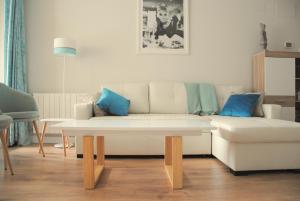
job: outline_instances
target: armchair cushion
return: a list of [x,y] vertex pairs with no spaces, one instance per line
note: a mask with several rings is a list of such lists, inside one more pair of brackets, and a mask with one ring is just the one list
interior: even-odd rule
[[11,117],[14,121],[29,120],[27,121],[38,119],[39,117],[39,113],[36,111],[26,111],[28,112],[24,111],[26,112],[13,112],[5,113],[5,115],[7,115]]
[[0,83],[0,95],[1,93],[0,100],[0,111],[1,109],[3,113],[17,112],[32,111],[38,111],[38,109],[35,101],[33,97],[29,94],[19,91],[13,89],[7,86],[2,83]]
[[9,127],[12,122],[12,118],[10,116],[4,115],[0,115],[0,130],[4,129]]

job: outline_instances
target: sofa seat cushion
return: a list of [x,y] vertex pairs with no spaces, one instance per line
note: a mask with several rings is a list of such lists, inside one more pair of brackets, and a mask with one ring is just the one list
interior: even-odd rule
[[109,119],[121,119],[138,120],[177,120],[196,119],[208,121],[210,121],[210,120],[209,116],[201,116],[190,114],[130,114],[127,116],[110,116],[94,117],[89,120]]
[[275,119],[268,119],[257,117],[253,117],[249,118],[245,117],[244,118],[238,117],[230,117],[218,116],[217,115],[210,117],[212,118],[211,125],[218,128],[218,132],[212,132],[227,140],[232,142],[243,143],[261,143],[284,142],[300,142],[300,123]]

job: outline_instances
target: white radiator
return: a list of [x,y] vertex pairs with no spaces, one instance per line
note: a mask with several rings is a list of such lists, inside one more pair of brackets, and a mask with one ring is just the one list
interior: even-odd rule
[[[35,100],[36,100],[38,106],[40,117],[40,119],[49,118],[74,118],[74,104],[92,101],[93,97],[89,94],[71,94],[51,93],[34,93],[33,95]],[[47,134],[52,133],[56,134],[61,132],[57,130],[50,127],[48,127],[47,132]],[[40,131],[42,131],[42,126],[43,126],[41,122],[38,123]]]

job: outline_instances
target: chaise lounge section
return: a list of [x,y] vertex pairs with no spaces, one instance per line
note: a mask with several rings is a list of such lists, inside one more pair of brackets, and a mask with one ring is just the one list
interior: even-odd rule
[[213,116],[211,124],[218,129],[212,131],[212,154],[226,165],[236,174],[238,174],[246,171],[269,170],[283,170],[300,169],[300,124],[293,122],[275,119],[257,118],[247,118],[227,117]]

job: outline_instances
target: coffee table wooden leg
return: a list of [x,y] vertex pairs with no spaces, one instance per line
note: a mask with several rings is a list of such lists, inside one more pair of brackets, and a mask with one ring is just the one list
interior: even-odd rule
[[104,137],[102,136],[97,137],[97,161],[95,166],[94,161],[94,137],[92,136],[84,136],[83,139],[83,157],[84,177],[84,185],[85,189],[94,189],[104,169]]
[[104,165],[105,163],[105,155],[104,140],[104,136],[97,136],[97,165]]
[[99,180],[102,172],[103,172],[105,163],[105,157],[104,140],[104,136],[97,136],[97,161],[95,171],[95,182],[96,184]]
[[165,156],[164,161],[166,166],[171,165],[172,165],[172,137],[170,136],[166,136],[165,139]]
[[95,187],[95,181],[94,162],[94,137],[92,136],[84,136],[83,139],[83,159],[84,177],[84,185],[85,189],[94,189]]
[[183,186],[183,177],[182,156],[182,137],[180,136],[167,136],[165,139],[165,168],[168,175],[173,189],[181,189]]

